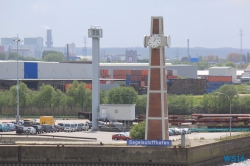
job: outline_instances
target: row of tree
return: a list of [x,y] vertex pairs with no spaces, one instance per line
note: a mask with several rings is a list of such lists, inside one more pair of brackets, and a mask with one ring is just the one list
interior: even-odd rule
[[[205,95],[197,100],[197,96],[189,95],[168,95],[168,108],[169,114],[181,114],[204,113],[229,113],[230,105],[231,104],[232,113],[250,113],[250,107],[249,105],[250,101],[250,96],[239,96],[236,88],[232,85],[225,85],[218,89],[218,93],[203,94]],[[51,85],[42,85],[39,91],[33,91],[27,88],[27,87],[24,83],[20,83],[20,106],[24,109],[28,107],[35,107],[39,109],[43,110],[44,107],[53,109],[54,108],[67,108],[72,110],[76,107],[80,107],[84,110],[91,110],[92,100],[92,91],[85,88],[85,83],[81,83],[74,81],[69,87],[65,93],[58,89],[56,91]],[[101,90],[100,95],[100,104],[136,104],[136,114],[145,114],[146,112],[147,95],[137,95],[137,92],[131,87],[116,87],[107,91]],[[0,107],[16,107],[16,99],[17,95],[16,86],[12,86],[9,91],[0,91]]]
[[[47,61],[58,62],[66,60],[65,55],[64,57],[63,53],[56,51],[48,50],[44,50],[42,54],[42,58],[43,61]],[[20,56],[20,55],[15,52],[10,52],[12,53],[7,54],[3,52],[0,52],[0,60],[15,60],[19,59],[17,60],[30,61],[38,61],[42,59],[38,59],[37,59],[33,57]]]

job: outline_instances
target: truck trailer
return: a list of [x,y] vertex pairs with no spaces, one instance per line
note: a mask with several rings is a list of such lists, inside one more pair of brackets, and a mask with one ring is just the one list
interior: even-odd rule
[[43,124],[55,125],[55,121],[53,116],[41,116],[40,118],[40,122],[41,126]]

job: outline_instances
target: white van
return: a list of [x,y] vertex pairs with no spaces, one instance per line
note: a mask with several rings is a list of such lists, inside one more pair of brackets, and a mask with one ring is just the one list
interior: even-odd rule
[[83,129],[82,125],[84,124],[81,123],[76,123],[77,127],[76,128],[77,131],[82,131]]
[[82,130],[87,131],[89,130],[89,126],[88,123],[82,123]]
[[73,132],[73,128],[71,127],[71,123],[65,123],[64,126],[65,126],[64,129],[65,132]]

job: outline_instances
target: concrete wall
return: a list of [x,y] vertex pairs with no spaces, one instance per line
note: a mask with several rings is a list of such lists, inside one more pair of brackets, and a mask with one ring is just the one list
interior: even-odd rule
[[95,145],[74,145],[36,145],[27,145],[17,146],[19,145],[0,146],[0,165],[7,163],[14,163],[12,166],[18,163],[30,163],[44,165],[59,165],[63,163],[65,164],[81,165],[88,164],[98,166],[116,164],[133,165],[137,164],[150,165],[168,165],[189,166],[193,165],[198,166],[209,166],[224,163],[223,155],[242,155],[246,158],[250,156],[250,137],[243,138],[231,140],[195,147],[187,148],[182,148],[150,147],[140,147],[118,146],[110,146],[106,145],[102,146]]

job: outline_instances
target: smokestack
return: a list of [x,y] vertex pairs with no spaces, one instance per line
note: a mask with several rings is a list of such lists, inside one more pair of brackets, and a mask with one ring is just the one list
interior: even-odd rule
[[69,45],[67,43],[67,62],[69,59]]
[[52,48],[53,44],[52,37],[52,30],[51,29],[47,29],[47,41],[46,42],[47,48]]

